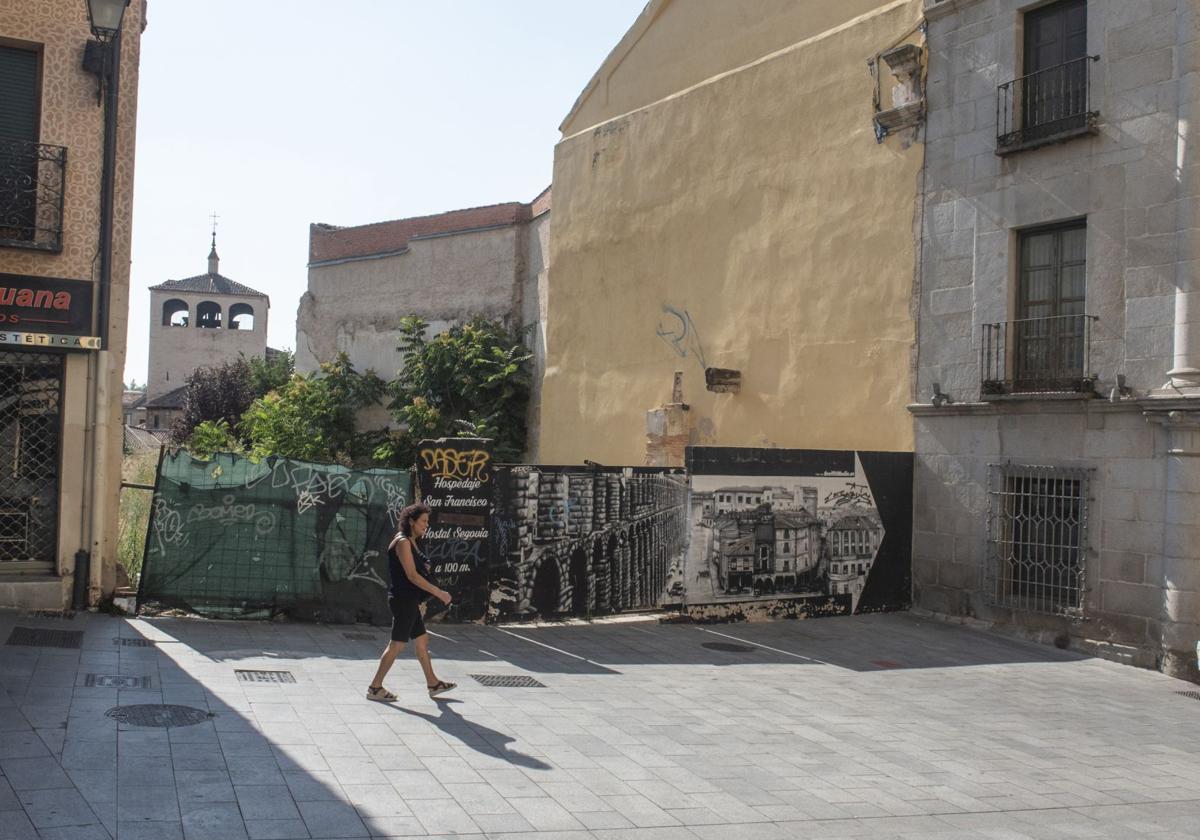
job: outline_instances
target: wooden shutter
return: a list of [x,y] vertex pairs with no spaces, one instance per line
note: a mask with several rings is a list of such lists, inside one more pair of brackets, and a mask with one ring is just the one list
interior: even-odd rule
[[36,142],[39,137],[39,53],[33,50],[0,45],[0,137]]

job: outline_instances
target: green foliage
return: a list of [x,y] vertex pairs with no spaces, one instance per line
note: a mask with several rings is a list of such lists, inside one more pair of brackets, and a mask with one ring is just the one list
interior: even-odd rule
[[400,350],[406,355],[397,379],[389,385],[392,399],[388,407],[403,428],[376,450],[376,458],[398,464],[412,464],[416,444],[423,438],[479,436],[493,439],[497,460],[519,460],[526,447],[527,408],[532,384],[527,362],[532,358],[524,344],[521,333],[505,326],[503,322],[477,317],[426,340],[428,324],[416,315],[402,318]]
[[355,416],[360,410],[379,403],[386,392],[386,384],[371,371],[361,374],[355,371],[344,352],[332,363],[322,364],[319,372],[308,376],[294,375],[281,387],[254,401],[242,417],[239,430],[249,443],[251,456],[259,458],[275,455],[306,460],[354,463],[370,458],[382,433],[359,433],[355,431]]
[[290,351],[269,351],[265,357],[252,357],[248,361],[251,389],[256,399],[285,386],[294,374],[294,354]]
[[213,421],[204,421],[196,426],[188,440],[187,448],[194,456],[204,459],[211,458],[213,454],[220,452],[228,452],[239,453],[243,452],[244,446],[225,419]]
[[[133,488],[124,488],[120,494],[118,521],[117,559],[124,567],[132,584],[135,585],[142,566],[152,495],[150,491]],[[154,483],[159,452],[149,451],[125,457],[122,466],[122,478],[125,482],[149,485]]]

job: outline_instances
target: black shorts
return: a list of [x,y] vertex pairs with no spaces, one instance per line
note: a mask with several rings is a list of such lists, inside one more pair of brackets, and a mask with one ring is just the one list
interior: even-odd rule
[[388,603],[393,619],[390,637],[392,641],[401,642],[406,642],[427,634],[420,610],[421,601],[415,598],[403,597],[388,597]]

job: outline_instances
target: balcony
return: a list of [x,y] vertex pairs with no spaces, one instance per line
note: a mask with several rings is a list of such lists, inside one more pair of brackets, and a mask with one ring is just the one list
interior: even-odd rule
[[1092,63],[1098,60],[1100,56],[1086,56],[1024,76],[1000,85],[997,91],[997,154],[1001,156],[1053,143],[1061,142],[1078,136],[1095,133],[1099,114],[1090,104],[1090,75]]
[[981,352],[981,394],[983,398],[1025,394],[1092,394],[1096,376],[1090,370],[1091,331],[1095,316],[1081,314],[1027,319],[983,325]]
[[63,201],[65,181],[66,148],[0,137],[0,247],[14,247],[55,252],[62,251]]

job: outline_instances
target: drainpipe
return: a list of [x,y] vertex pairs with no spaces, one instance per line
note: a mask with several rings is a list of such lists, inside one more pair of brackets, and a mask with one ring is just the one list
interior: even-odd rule
[[89,572],[88,605],[93,608],[98,606],[103,593],[104,565],[112,560],[106,555],[111,547],[104,544],[108,495],[108,475],[109,459],[106,446],[109,430],[109,368],[110,308],[113,262],[113,239],[118,109],[119,97],[121,32],[117,31],[109,45],[106,67],[104,106],[103,161],[100,199],[99,254],[100,268],[97,320],[101,345],[94,358],[95,379],[89,396],[93,400],[91,437],[89,444],[92,455],[92,487],[88,542],[91,558]]

